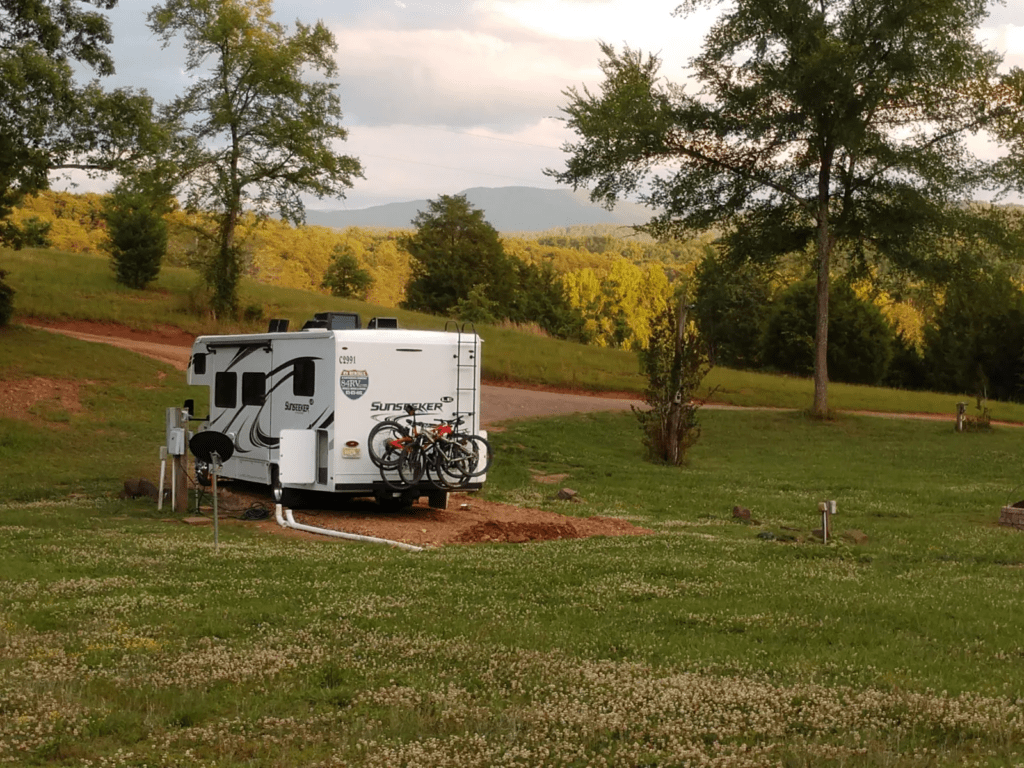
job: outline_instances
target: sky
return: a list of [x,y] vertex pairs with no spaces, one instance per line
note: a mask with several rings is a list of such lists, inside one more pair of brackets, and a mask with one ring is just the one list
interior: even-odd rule
[[[668,80],[684,83],[686,61],[695,54],[715,15],[706,10],[680,18],[672,15],[679,0],[339,0],[327,3],[310,0],[274,0],[275,18],[282,23],[323,21],[337,38],[338,86],[348,138],[338,149],[361,160],[365,174],[342,199],[306,201],[309,208],[358,209],[385,203],[434,198],[473,187],[527,186],[554,189],[557,185],[542,170],[564,167],[566,156],[561,147],[573,138],[561,120],[568,87],[598,89],[601,82],[599,42],[657,53],[663,61],[661,72]],[[183,49],[173,44],[164,50],[145,24],[152,2],[123,0],[109,14],[115,41],[112,50],[118,74],[104,80],[104,85],[144,88],[158,101],[167,101],[187,88]],[[1024,2],[1009,0],[1005,5],[993,5],[980,39],[1005,56],[1005,67],[1024,66]],[[100,191],[104,183],[75,178],[79,191]],[[984,157],[993,151],[981,141],[973,149]],[[54,189],[68,186],[57,180]]]

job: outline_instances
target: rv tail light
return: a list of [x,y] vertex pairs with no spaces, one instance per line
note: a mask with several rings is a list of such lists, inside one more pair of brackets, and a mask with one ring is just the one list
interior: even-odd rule
[[344,444],[348,447],[357,447],[359,444],[359,442],[354,440],[349,440]]

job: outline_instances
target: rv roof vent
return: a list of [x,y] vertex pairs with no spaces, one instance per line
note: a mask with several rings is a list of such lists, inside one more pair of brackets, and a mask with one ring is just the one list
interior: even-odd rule
[[396,329],[399,327],[397,318],[391,317],[375,317],[370,319],[367,326],[368,329]]
[[271,319],[269,322],[268,333],[282,333],[288,331],[289,323],[289,319]]
[[325,329],[329,327],[328,321],[324,320],[312,319],[306,321],[303,326],[301,330],[314,329]]
[[314,327],[324,327],[334,330],[340,330],[359,329],[361,325],[359,313],[349,312],[321,312],[314,315],[314,321],[322,321],[326,323],[324,326],[311,326]]

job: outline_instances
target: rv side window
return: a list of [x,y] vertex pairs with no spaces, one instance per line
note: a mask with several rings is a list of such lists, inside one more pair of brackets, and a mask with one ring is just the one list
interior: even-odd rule
[[193,372],[197,375],[202,375],[206,373],[206,353],[197,353],[193,355],[192,360]]
[[265,386],[266,374],[259,372],[244,372],[242,375],[242,405],[263,405],[265,398]]
[[313,360],[309,359],[295,360],[294,366],[293,387],[293,395],[298,396],[310,397],[314,396],[315,365]]
[[216,407],[221,408],[235,408],[237,404],[237,374],[234,372],[217,372],[215,378],[215,383],[214,402]]

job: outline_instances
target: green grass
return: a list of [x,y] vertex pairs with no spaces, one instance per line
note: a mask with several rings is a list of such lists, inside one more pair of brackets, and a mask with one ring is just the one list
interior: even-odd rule
[[[1022,449],[1017,430],[958,436],[942,425],[853,417],[822,425],[795,414],[707,412],[703,441],[683,471],[640,463],[636,428],[628,414],[528,422],[493,436],[498,454],[488,495],[577,514],[619,514],[657,533],[642,537],[445,548],[414,555],[377,547],[278,539],[236,523],[222,528],[220,550],[213,552],[210,531],[159,521],[142,505],[96,498],[71,504],[6,505],[0,512],[0,576],[7,586],[0,607],[0,673],[10,684],[0,696],[0,757],[23,764],[192,765],[588,765],[694,764],[1007,765],[1023,759],[1024,620],[1015,609],[1024,554],[1022,534],[993,525],[1000,506],[1014,495]],[[822,545],[810,536],[821,498],[838,499],[837,529],[863,530],[869,543]],[[568,506],[531,478],[529,470],[566,472],[586,502]],[[749,505],[758,524],[733,521],[733,504]],[[792,542],[757,538],[769,531]]]
[[[348,766],[817,765],[881,766],[1010,765],[1024,761],[1024,617],[1016,610],[1024,561],[1024,533],[996,526],[1000,506],[1021,497],[1022,430],[1007,427],[960,435],[943,423],[846,416],[820,423],[797,412],[702,411],[703,436],[685,469],[642,462],[638,428],[628,413],[521,422],[492,435],[497,457],[485,494],[494,499],[581,515],[613,515],[653,530],[653,535],[508,545],[454,546],[412,554],[380,547],[276,538],[237,521],[222,525],[219,551],[213,551],[211,531],[159,518],[151,503],[113,498],[123,476],[155,467],[165,407],[184,396],[179,374],[138,356],[32,330],[8,329],[0,345],[1,385],[47,376],[78,377],[83,410],[43,407],[30,419],[0,420],[0,460],[6,472],[0,519],[0,761],[19,765]],[[823,499],[837,500],[836,533],[855,528],[868,536],[867,544],[821,543],[811,535]],[[533,474],[565,473],[584,503],[561,503]],[[755,524],[733,520],[733,505],[751,508]]]

